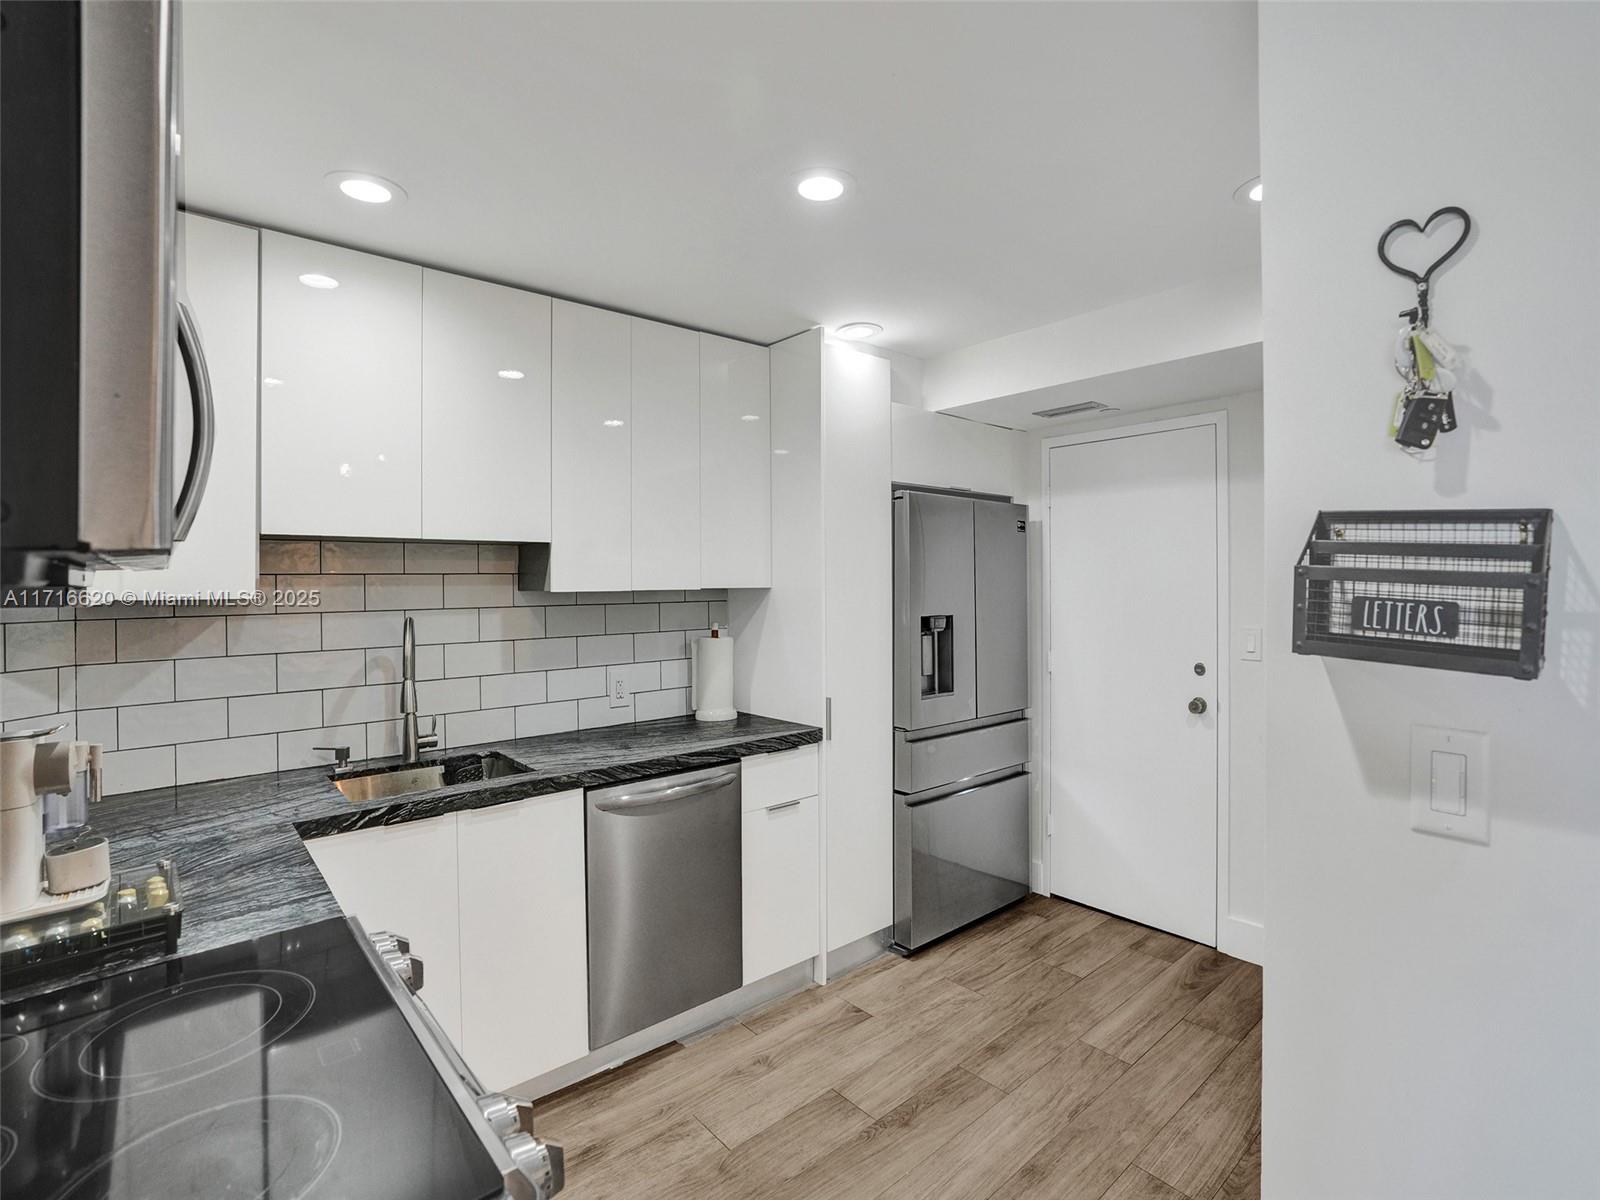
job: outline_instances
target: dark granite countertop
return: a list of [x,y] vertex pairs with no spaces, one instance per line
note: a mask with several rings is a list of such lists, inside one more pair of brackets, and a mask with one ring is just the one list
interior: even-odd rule
[[[733,762],[740,758],[820,742],[820,729],[746,713],[729,723],[704,723],[685,717],[477,745],[424,756],[430,760],[458,754],[497,751],[528,767],[527,773],[360,804],[346,800],[331,782],[329,768],[315,767],[118,796],[104,801],[91,815],[95,828],[111,840],[114,870],[132,869],[168,857],[177,865],[184,911],[180,953],[192,953],[300,926],[341,912],[303,844],[303,839],[410,821],[573,789],[586,789]],[[375,760],[357,767],[381,766],[390,760]]]

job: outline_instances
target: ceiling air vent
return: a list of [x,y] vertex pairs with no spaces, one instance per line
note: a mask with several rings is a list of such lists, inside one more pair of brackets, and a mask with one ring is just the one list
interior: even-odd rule
[[1095,401],[1088,401],[1079,403],[1045,410],[1036,411],[1033,415],[1041,418],[1050,419],[1093,413],[1121,411],[1118,407]]

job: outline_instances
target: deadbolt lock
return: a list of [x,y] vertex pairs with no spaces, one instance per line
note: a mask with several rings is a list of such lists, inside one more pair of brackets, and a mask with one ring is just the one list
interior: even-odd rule
[[1195,697],[1188,704],[1188,709],[1191,714],[1200,715],[1204,714],[1207,710],[1207,703],[1203,698]]
[[1193,667],[1194,673],[1198,676],[1204,676],[1206,673],[1206,665],[1202,662],[1196,662]]

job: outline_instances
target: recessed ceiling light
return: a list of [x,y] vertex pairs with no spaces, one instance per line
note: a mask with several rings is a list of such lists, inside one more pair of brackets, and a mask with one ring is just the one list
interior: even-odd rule
[[326,290],[339,287],[339,281],[329,276],[316,273],[305,273],[298,276],[299,282],[310,288]]
[[613,418],[604,420],[602,424],[606,427],[614,428],[623,426],[624,422],[622,420]]
[[761,419],[759,415],[755,414],[744,414],[739,418],[744,422],[757,422]]
[[841,199],[852,187],[854,182],[851,176],[844,172],[829,168],[813,168],[799,174],[795,179],[796,190],[802,198],[817,203],[826,203]]
[[502,369],[497,372],[499,378],[507,380],[520,380],[526,377],[524,371],[513,369]]
[[835,336],[849,340],[865,340],[874,337],[883,331],[882,326],[871,322],[850,322],[835,328]]
[[346,171],[330,172],[325,178],[334,184],[344,196],[363,203],[375,205],[403,202],[406,198],[406,193],[400,185],[391,180],[367,173]]
[[1262,180],[1257,177],[1246,181],[1234,190],[1233,197],[1236,201],[1242,204],[1258,204],[1262,202]]

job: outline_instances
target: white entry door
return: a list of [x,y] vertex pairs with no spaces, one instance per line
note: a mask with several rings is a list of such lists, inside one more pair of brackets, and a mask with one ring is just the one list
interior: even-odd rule
[[[1218,745],[1218,500],[1218,426],[1204,424],[1145,432],[1115,432],[1049,450],[1050,807],[1049,882],[1052,893],[1205,943],[1216,944]],[[1204,713],[1190,711],[1194,700],[1204,703]]]

